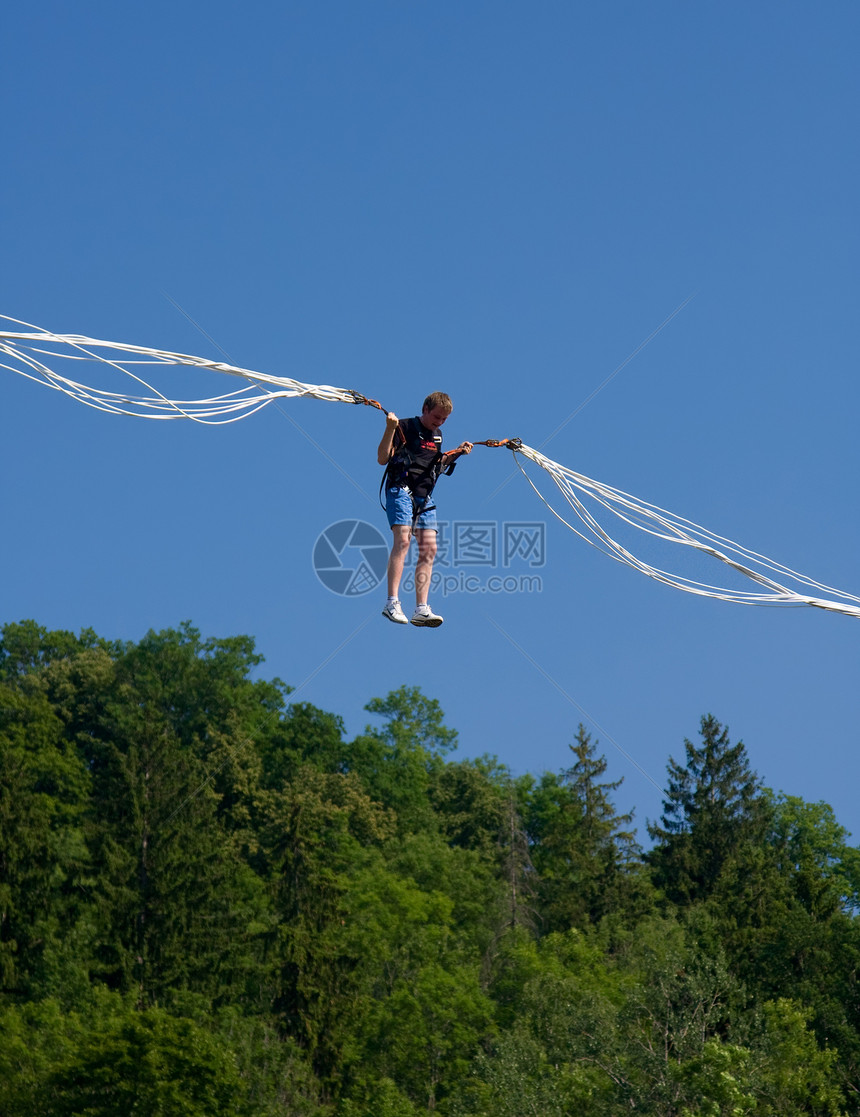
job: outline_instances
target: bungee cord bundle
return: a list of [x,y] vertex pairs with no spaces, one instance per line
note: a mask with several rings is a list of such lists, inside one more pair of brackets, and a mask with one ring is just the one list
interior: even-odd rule
[[[163,420],[184,418],[211,425],[219,425],[245,418],[278,399],[305,396],[335,402],[356,402],[355,392],[324,385],[308,385],[293,379],[253,371],[191,355],[95,339],[79,335],[60,335],[30,327],[37,332],[0,332],[0,353],[13,363],[0,362],[0,366],[63,393],[80,402],[100,410],[142,418]],[[234,392],[198,400],[175,400],[167,398],[144,378],[143,369],[164,367],[181,366],[229,374],[246,380],[246,386]],[[90,387],[57,371],[62,366],[67,372],[86,365],[105,365],[132,378],[150,394],[129,394]],[[0,321],[28,324],[0,315]]]
[[[860,598],[823,584],[712,532],[682,517],[580,474],[551,460],[530,447],[520,443],[515,448],[518,454],[542,468],[552,479],[579,520],[582,530],[566,519],[549,503],[517,458],[517,463],[532,488],[555,516],[578,536],[616,560],[660,582],[686,592],[733,603],[762,606],[812,606],[860,618]],[[640,559],[611,536],[590,511],[586,499],[615,515],[618,519],[664,542],[683,546],[717,559],[761,587],[758,591],[728,589],[667,572]]]
[[[860,618],[860,598],[823,584],[661,508],[567,468],[514,438],[476,442],[472,444],[509,448],[529,484],[555,517],[581,538],[622,563],[662,583],[685,592],[739,604],[763,606],[811,606]],[[241,420],[281,398],[309,397],[326,401],[368,405],[386,411],[379,402],[351,389],[308,384],[190,355],[73,335],[59,335],[30,326],[28,332],[0,331],[0,366],[65,394],[83,404],[112,413],[159,420],[183,418],[212,426]],[[757,590],[733,590],[671,573],[642,560],[611,536],[589,508],[594,505],[663,543],[675,544],[715,558],[758,585]],[[245,380],[245,386],[235,391],[198,400],[171,400],[146,380],[144,370],[178,366],[228,374]],[[106,366],[132,378],[145,394],[130,394],[92,387],[58,371],[70,372],[88,365]],[[577,526],[560,514],[548,501],[522,465],[522,457],[549,474],[581,526]],[[28,327],[19,320],[0,316],[0,321]]]

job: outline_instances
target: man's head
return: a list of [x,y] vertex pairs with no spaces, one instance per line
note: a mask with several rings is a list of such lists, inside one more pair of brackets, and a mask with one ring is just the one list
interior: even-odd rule
[[422,412],[422,422],[426,428],[434,431],[442,425],[453,410],[453,405],[449,396],[442,392],[434,392],[427,396],[424,402]]

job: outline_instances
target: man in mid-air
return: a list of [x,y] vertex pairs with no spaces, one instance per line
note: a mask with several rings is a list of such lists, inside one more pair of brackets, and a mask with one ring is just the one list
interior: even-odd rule
[[387,517],[393,533],[392,548],[388,563],[388,599],[382,615],[398,625],[409,623],[398,598],[399,588],[405,562],[413,533],[417,539],[418,553],[415,574],[416,608],[410,623],[420,627],[437,627],[443,623],[443,618],[431,610],[428,600],[433,564],[437,548],[437,530],[436,508],[431,498],[434,486],[442,473],[451,474],[459,456],[471,452],[473,443],[465,442],[452,451],[442,452],[441,427],[453,410],[452,401],[446,393],[434,392],[425,399],[420,417],[401,420],[392,412],[387,412],[385,432],[378,448],[378,463],[386,467],[384,482]]

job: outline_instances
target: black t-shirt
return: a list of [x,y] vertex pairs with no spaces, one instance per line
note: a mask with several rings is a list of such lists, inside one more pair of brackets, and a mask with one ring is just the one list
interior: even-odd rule
[[389,487],[407,485],[417,499],[425,499],[432,490],[436,482],[441,464],[442,435],[438,430],[434,432],[425,427],[418,417],[399,421],[395,436],[394,453],[390,474]]

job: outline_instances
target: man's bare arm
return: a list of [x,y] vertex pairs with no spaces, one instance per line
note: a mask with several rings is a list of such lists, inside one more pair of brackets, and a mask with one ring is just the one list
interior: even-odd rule
[[385,432],[378,448],[378,464],[382,465],[386,465],[390,459],[392,454],[394,437],[397,429],[399,420],[393,412],[386,413],[386,425]]

